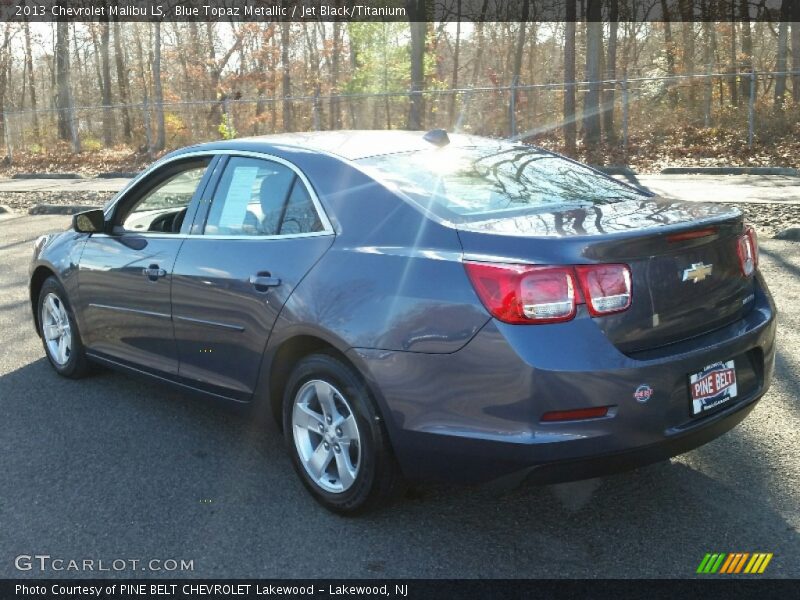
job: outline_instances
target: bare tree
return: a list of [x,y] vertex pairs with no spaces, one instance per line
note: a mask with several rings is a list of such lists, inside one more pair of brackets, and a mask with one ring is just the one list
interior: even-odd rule
[[69,46],[69,23],[65,21],[59,21],[56,25],[56,54],[55,58],[56,64],[56,100],[55,105],[58,112],[58,134],[60,139],[71,142],[74,152],[79,153],[81,148],[74,116],[74,109],[72,97]]
[[800,103],[800,2],[794,2],[791,6],[792,11],[791,22],[791,38],[792,42],[791,47],[793,76],[792,77],[792,98],[795,103]]
[[738,67],[736,33],[737,33],[735,17],[735,9],[733,3],[731,3],[731,11],[730,34],[729,57],[730,68],[729,69],[730,76],[728,79],[729,92],[731,96],[731,103],[734,107],[739,105],[738,87],[736,75],[738,71]]
[[[330,89],[331,95],[329,103],[329,123],[330,129],[337,129],[341,127],[341,113],[338,95],[339,91],[340,64],[339,55],[341,51],[341,47],[342,27],[340,21],[334,21],[332,28],[332,43],[330,59]],[[336,6],[339,6],[341,0],[336,0]]]
[[290,35],[291,22],[285,21],[281,23],[281,58],[282,80],[283,112],[283,125],[284,131],[293,131],[293,125],[292,105],[289,99],[291,95],[291,83],[289,57]]
[[110,29],[108,21],[106,17],[100,24],[100,53],[102,64],[102,74],[101,78],[102,88],[103,122],[103,142],[105,147],[111,147],[114,142],[113,138],[114,126],[114,115],[111,107],[112,101],[110,59]]
[[713,95],[713,82],[711,77],[713,60],[715,47],[715,39],[713,33],[714,29],[710,21],[710,16],[708,0],[701,0],[701,13],[703,17],[702,30],[703,28],[703,60],[706,77],[704,81],[703,113],[704,115],[704,126],[709,127],[711,123],[712,97]]
[[520,82],[520,75],[522,64],[523,53],[525,44],[525,36],[530,7],[530,0],[523,0],[521,16],[516,38],[513,64],[512,68],[511,89],[510,93],[515,95],[514,101],[510,103],[509,126],[510,128],[509,135],[516,135],[516,116],[514,113],[516,105],[516,99],[517,92],[516,88]]
[[[681,26],[682,41],[683,49],[681,66],[683,75],[693,75],[695,71],[695,58],[694,3],[690,0],[679,0],[679,8],[683,22]],[[697,104],[696,97],[696,83],[694,78],[691,77],[685,80],[685,84],[688,88],[687,101],[687,105],[690,110],[694,110]]]
[[586,16],[586,29],[587,33],[586,50],[586,78],[589,82],[587,92],[584,99],[583,114],[583,135],[584,143],[588,146],[596,145],[600,138],[600,90],[601,70],[600,61],[602,54],[602,34],[603,26],[601,20],[601,3],[596,1],[588,4]]
[[[606,57],[606,73],[605,80],[613,82],[616,78],[616,74],[617,46],[619,10],[618,0],[609,0],[609,34]],[[604,86],[605,92],[603,95],[603,124],[606,140],[610,143],[614,143],[616,139],[616,135],[614,123],[615,83],[606,83]]]
[[563,126],[565,150],[567,154],[572,155],[576,154],[576,132],[575,111],[576,105],[575,101],[576,95],[575,85],[576,81],[576,23],[577,17],[575,0],[566,0],[565,44],[564,49],[564,122]]
[[424,88],[424,63],[427,23],[423,20],[425,13],[425,0],[407,0],[407,7],[410,20],[411,48],[411,63],[410,67],[411,83],[410,108],[408,122],[408,129],[417,130],[423,127],[424,102],[422,92]]
[[478,83],[482,68],[482,63],[484,48],[484,35],[485,19],[488,9],[488,4],[489,0],[483,0],[479,21],[475,25],[476,48],[473,63],[473,70],[471,84],[474,87]]
[[[742,71],[748,73],[752,72],[754,67],[753,62],[753,44],[748,0],[740,0],[739,8],[740,12],[739,18],[742,20],[741,47],[743,58],[741,66]],[[749,77],[740,77],[740,95],[746,100],[750,99],[751,81]]]
[[779,21],[779,31],[777,49],[776,66],[775,68],[778,72],[775,77],[774,104],[776,108],[782,108],[786,89],[786,79],[788,43],[790,11],[790,0],[783,0],[781,5]]
[[122,105],[121,111],[123,124],[123,134],[125,141],[130,142],[132,138],[132,128],[129,108],[127,106],[130,102],[130,86],[122,40],[120,22],[115,20],[114,25],[114,45],[115,63],[120,102]]
[[142,91],[142,119],[144,127],[145,141],[145,150],[152,159],[153,153],[152,132],[149,97],[149,83],[145,66],[144,53],[142,43],[142,37],[138,29],[138,22],[132,26],[135,28],[134,35],[139,78]]
[[161,22],[157,20],[154,24],[153,60],[152,65],[153,88],[156,131],[156,137],[153,149],[156,153],[162,151],[165,147],[165,126],[164,105],[161,70]]
[[[4,22],[3,42],[0,48],[0,142],[7,139],[8,132],[7,130],[8,124],[6,121],[5,100],[8,83],[8,75],[12,58],[12,53],[10,48],[12,23]],[[11,163],[10,149],[4,162]]]
[[[458,89],[459,80],[458,76],[459,72],[459,66],[461,42],[461,16],[462,4],[461,0],[457,0],[456,17],[456,29],[453,53],[453,64],[451,82],[451,89]],[[448,116],[451,127],[455,125],[457,119],[456,114],[456,93],[452,92],[449,98]],[[529,0],[525,0],[526,6]]]
[[32,111],[32,118],[34,137],[38,144],[40,140],[40,127],[37,106],[36,85],[33,59],[32,54],[30,28],[28,21],[25,18],[24,25],[25,51],[25,61],[28,79],[30,103]]
[[[663,19],[665,51],[666,55],[667,73],[670,78],[676,77],[676,66],[675,61],[676,53],[676,49],[672,34],[671,17],[668,4],[668,0],[660,0],[661,4]],[[677,107],[678,99],[675,87],[676,84],[674,79],[670,79],[668,83],[669,88],[668,95],[670,107]]]

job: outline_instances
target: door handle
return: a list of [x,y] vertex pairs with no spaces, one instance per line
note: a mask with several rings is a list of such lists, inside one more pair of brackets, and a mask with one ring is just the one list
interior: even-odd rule
[[268,272],[262,272],[251,276],[250,275],[249,281],[258,292],[267,292],[271,288],[281,285],[281,279],[274,277]]
[[149,280],[153,281],[157,281],[160,277],[164,277],[166,275],[166,271],[158,266],[157,264],[152,264],[147,268],[143,268],[142,272]]

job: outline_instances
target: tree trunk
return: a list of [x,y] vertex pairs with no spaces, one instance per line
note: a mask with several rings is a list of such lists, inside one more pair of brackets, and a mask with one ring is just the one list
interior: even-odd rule
[[[668,5],[666,0],[661,0],[661,5],[664,22],[664,36],[667,67],[667,73],[670,78],[676,76],[676,68],[675,64],[676,48],[673,40],[671,24],[671,18]],[[677,108],[678,100],[676,89],[677,85],[677,80],[670,79],[668,83],[668,96],[670,107]]]
[[74,109],[71,91],[69,44],[69,23],[65,21],[59,21],[56,25],[56,85],[57,89],[56,96],[56,108],[58,112],[58,133],[59,139],[71,142],[74,153],[80,153],[80,144],[76,125],[74,119]]
[[145,150],[151,159],[153,155],[153,150],[149,98],[149,91],[148,93],[149,83],[145,68],[145,61],[140,32],[138,30],[138,23],[134,25],[134,37],[136,44],[136,53],[140,80],[142,92],[143,122],[145,138]]
[[704,96],[703,97],[703,104],[704,126],[709,127],[711,123],[712,97],[713,95],[713,82],[711,77],[715,43],[713,37],[713,24],[709,21],[708,4],[708,0],[702,0],[701,4],[703,19],[702,27],[703,33],[703,60],[706,77],[703,83]]
[[[329,102],[329,129],[334,130],[341,128],[341,115],[338,84],[339,86],[340,66],[339,55],[341,51],[341,33],[342,27],[339,21],[333,22],[332,41],[332,51],[330,61],[330,92],[331,96]],[[339,4],[337,0],[336,5],[338,8]]]
[[[388,23],[383,23],[383,67],[383,88],[384,92],[388,92],[389,86],[389,63],[387,54],[388,48]],[[384,99],[385,129],[392,130],[392,116],[389,96],[385,94]]]
[[270,55],[270,64],[272,68],[268,71],[271,73],[271,79],[272,101],[270,104],[270,113],[271,133],[277,133],[277,101],[278,79],[277,59],[278,53],[278,39],[276,35],[272,36],[271,44],[273,47],[273,51]]
[[800,2],[794,2],[792,6],[791,43],[792,65],[793,74],[792,77],[792,96],[793,100],[796,104],[800,104]]
[[113,146],[114,119],[113,110],[111,107],[112,101],[111,81],[110,58],[110,27],[108,21],[105,20],[100,23],[100,34],[101,38],[100,51],[102,66],[102,94],[103,116],[103,143],[106,148]]
[[516,38],[512,70],[511,88],[510,93],[511,101],[509,107],[509,135],[512,136],[517,134],[516,119],[517,87],[520,82],[520,74],[521,72],[526,30],[530,6],[529,0],[523,0],[522,12]]
[[729,70],[730,76],[728,79],[729,92],[731,97],[731,105],[738,107],[739,103],[737,78],[738,68],[736,33],[737,29],[736,27],[735,14],[732,7],[730,27],[731,34],[730,38],[729,55],[729,60],[730,66]]
[[27,71],[31,109],[32,109],[32,119],[34,138],[36,143],[40,143],[40,127],[37,109],[37,102],[35,78],[32,55],[30,31],[29,23],[26,18],[24,25],[25,51],[25,62]]
[[610,143],[616,142],[616,134],[614,124],[614,116],[616,68],[617,50],[618,20],[618,0],[609,0],[609,34],[606,63],[606,74],[605,79],[612,82],[604,84],[605,92],[603,99],[603,123],[606,140]]
[[8,84],[9,67],[12,57],[10,47],[12,23],[6,22],[4,25],[3,43],[0,49],[0,143],[3,143],[7,153],[3,162],[11,165],[12,159],[10,146],[6,143],[9,125],[6,121],[5,101]]
[[291,23],[284,21],[281,25],[281,72],[283,77],[282,81],[283,111],[283,131],[292,131],[294,128],[292,122],[292,105],[289,99],[292,94],[292,82],[289,70],[289,44],[291,37]]
[[601,21],[601,2],[590,2],[587,8],[586,21],[586,78],[589,83],[587,92],[584,99],[583,114],[583,138],[585,145],[589,147],[594,146],[600,141],[600,82],[601,78],[600,65],[600,60],[602,52],[602,43],[603,25]]
[[156,133],[154,147],[154,152],[161,152],[165,147],[165,122],[163,100],[163,94],[161,76],[161,21],[156,21],[153,26],[154,28],[154,46],[152,70],[153,70],[153,83],[154,105],[156,128]]
[[115,63],[120,102],[122,105],[121,111],[123,124],[123,134],[125,141],[129,143],[132,138],[132,128],[131,124],[130,111],[127,105],[130,104],[130,86],[127,67],[125,65],[125,58],[121,36],[121,29],[119,21],[114,21],[114,39]]
[[774,104],[776,108],[782,109],[786,87],[786,72],[788,65],[787,61],[789,26],[790,11],[789,0],[783,0],[781,5],[776,63],[776,70],[778,73],[775,77]]
[[[679,0],[679,4],[681,15],[683,21],[681,27],[683,50],[682,71],[683,75],[693,75],[695,71],[695,62],[694,13],[694,3],[688,0]],[[684,85],[688,86],[687,103],[690,112],[694,111],[697,104],[697,83],[695,78],[689,77],[684,80]]]
[[424,103],[422,93],[424,86],[424,63],[427,23],[423,21],[425,0],[410,0],[407,2],[410,21],[411,45],[411,60],[410,69],[411,83],[410,106],[408,122],[408,129],[413,130],[422,129],[423,125]]
[[[742,29],[741,42],[743,58],[741,68],[741,72],[750,73],[753,69],[753,45],[750,20],[748,0],[740,0],[740,17],[742,21]],[[743,99],[749,100],[751,88],[751,81],[750,77],[740,77],[740,93]]]
[[285,21],[281,23],[281,57],[282,79],[283,113],[282,115],[284,131],[288,132],[293,130],[293,123],[292,106],[289,99],[291,95],[291,85],[289,57],[290,31],[291,23]]
[[485,22],[485,18],[488,8],[488,0],[483,0],[480,19],[475,25],[476,50],[475,53],[471,83],[473,87],[476,85],[479,80],[482,69],[482,61],[483,57],[485,36],[484,32]]
[[[457,14],[456,29],[453,54],[453,67],[451,81],[451,90],[457,90],[459,81],[458,76],[460,54],[461,32],[461,0],[457,0]],[[456,92],[452,92],[449,98],[448,117],[452,129],[458,120],[455,114],[456,110],[457,97]]]
[[564,122],[563,129],[565,153],[574,157],[576,153],[576,125],[575,121],[576,93],[575,87],[576,75],[576,0],[567,0],[566,11],[564,57]]

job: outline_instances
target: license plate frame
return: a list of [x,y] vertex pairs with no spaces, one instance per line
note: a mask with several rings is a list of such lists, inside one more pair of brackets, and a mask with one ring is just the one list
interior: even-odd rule
[[700,417],[728,404],[736,398],[738,394],[735,359],[710,364],[700,371],[689,375],[689,387],[690,409],[692,417]]

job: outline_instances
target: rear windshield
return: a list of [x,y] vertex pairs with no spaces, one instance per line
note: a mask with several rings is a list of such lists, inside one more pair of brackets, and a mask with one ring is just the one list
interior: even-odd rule
[[358,161],[364,170],[386,185],[402,193],[421,206],[446,220],[454,222],[473,222],[550,210],[559,207],[575,207],[602,204],[623,200],[643,200],[648,195],[578,164],[534,147],[518,145],[498,145],[474,147],[450,147],[369,157]]

